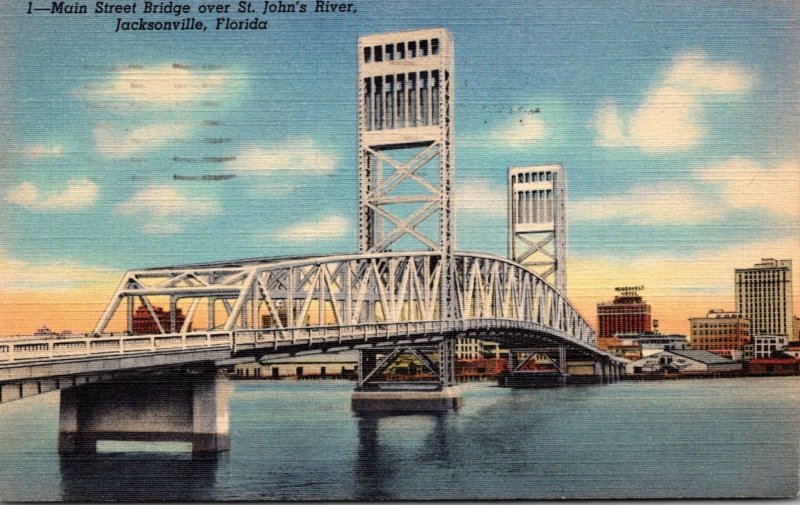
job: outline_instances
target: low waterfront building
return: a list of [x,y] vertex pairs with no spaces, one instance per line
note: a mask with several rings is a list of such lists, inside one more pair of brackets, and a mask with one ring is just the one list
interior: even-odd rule
[[667,349],[686,349],[690,348],[686,335],[674,334],[662,334],[657,331],[649,331],[646,332],[619,333],[615,335],[623,344],[626,342],[633,342],[637,343],[641,351],[640,357],[645,357]]
[[676,349],[662,351],[631,362],[626,365],[626,372],[630,374],[653,373],[707,373],[736,371],[742,369],[742,364],[703,350]]
[[618,342],[608,342],[606,349],[610,354],[630,360],[635,360],[642,357],[642,347],[638,342],[634,340],[623,339]]
[[235,378],[276,379],[289,378],[293,379],[312,378],[354,378],[357,369],[358,357],[356,353],[350,352],[346,352],[338,354],[317,354],[295,357],[269,359],[263,362],[254,362],[234,365],[234,374]]
[[762,359],[771,357],[774,352],[783,350],[788,345],[788,337],[781,335],[757,335],[753,337],[753,359]]
[[783,349],[783,353],[787,355],[800,358],[800,340],[795,340],[797,341],[792,341],[788,343]]
[[788,356],[778,357],[759,359],[753,359],[747,363],[747,369],[748,375],[784,376],[789,375],[800,375],[800,358]]
[[497,378],[507,367],[507,358],[492,358],[483,358],[472,360],[464,360],[456,361],[455,365],[456,369],[456,378],[459,380],[470,380],[492,378]]

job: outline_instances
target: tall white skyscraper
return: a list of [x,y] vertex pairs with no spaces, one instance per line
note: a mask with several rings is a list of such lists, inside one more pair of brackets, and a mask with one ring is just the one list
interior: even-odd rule
[[779,260],[768,258],[762,260],[751,268],[735,269],[735,290],[736,310],[751,321],[751,334],[755,336],[760,335],[778,335],[791,336],[793,328],[793,316],[792,279],[791,260]]

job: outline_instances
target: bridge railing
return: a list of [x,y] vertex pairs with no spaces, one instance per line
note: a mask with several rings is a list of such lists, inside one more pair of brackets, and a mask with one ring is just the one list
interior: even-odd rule
[[390,339],[404,336],[411,337],[420,337],[432,335],[440,335],[457,331],[460,326],[460,321],[451,321],[431,320],[424,321],[363,323],[343,326],[329,326],[257,329],[235,330],[234,335],[234,352],[252,349],[278,348],[286,346],[308,345],[310,347],[317,345],[351,344],[355,341],[369,341]]
[[231,332],[203,332],[201,333],[154,335],[130,335],[32,340],[0,342],[0,364],[41,360],[50,360],[71,359],[85,357],[97,357],[169,351],[189,350],[201,348],[231,348],[233,340]]

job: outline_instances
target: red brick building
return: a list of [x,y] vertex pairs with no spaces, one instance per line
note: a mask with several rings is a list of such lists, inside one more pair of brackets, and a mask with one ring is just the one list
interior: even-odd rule
[[613,339],[616,333],[643,333],[652,331],[652,321],[651,308],[637,292],[642,286],[630,288],[615,288],[622,293],[615,297],[613,301],[597,304],[597,312],[599,332],[598,339]]
[[[133,317],[133,333],[137,335],[144,334],[159,334],[160,332],[157,324],[150,312],[145,306],[139,306],[135,311]],[[152,307],[161,325],[165,332],[171,333],[170,315],[170,311],[164,311],[162,307]],[[180,331],[185,320],[185,316],[180,308],[176,308],[175,318],[176,322],[175,332]]]

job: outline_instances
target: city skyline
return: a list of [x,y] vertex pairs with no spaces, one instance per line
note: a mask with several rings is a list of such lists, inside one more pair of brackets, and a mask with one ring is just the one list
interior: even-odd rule
[[[455,76],[456,216],[458,249],[506,255],[508,167],[561,163],[569,175],[566,209],[568,228],[568,296],[590,322],[595,323],[595,304],[612,299],[614,286],[641,284],[663,331],[689,334],[689,318],[716,308],[734,310],[734,269],[751,266],[762,258],[793,259],[800,248],[800,154],[794,133],[799,129],[797,72],[798,34],[775,37],[773,32],[796,27],[797,13],[787,1],[757,9],[708,4],[570,6],[544,2],[523,10],[518,2],[492,8],[515,13],[513,23],[496,11],[486,25],[465,21],[481,14],[477,4],[460,5],[458,17],[449,20],[452,7],[442,1],[423,14],[390,2],[367,6],[332,31],[329,20],[276,18],[271,32],[180,35],[193,44],[175,44],[174,35],[147,34],[150,44],[129,44],[137,35],[119,36],[94,17],[78,23],[60,16],[28,18],[21,9],[5,17],[0,52],[11,55],[0,96],[6,145],[1,150],[4,243],[0,247],[0,306],[4,313],[0,334],[29,333],[43,323],[55,329],[90,330],[125,270],[137,267],[259,256],[344,252],[357,250],[356,69],[356,37],[381,31],[442,25],[453,33],[456,50]],[[669,27],[702,25],[701,35],[687,41]],[[35,28],[52,30],[50,41],[28,38]],[[729,38],[729,27],[747,23],[748,29]],[[331,36],[323,42],[310,35],[321,29]],[[402,21],[386,21],[386,14],[398,10]],[[569,9],[576,23],[564,24]],[[202,179],[208,176],[236,176],[221,180]],[[37,59],[19,56],[34,51]]]

